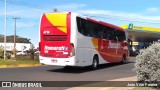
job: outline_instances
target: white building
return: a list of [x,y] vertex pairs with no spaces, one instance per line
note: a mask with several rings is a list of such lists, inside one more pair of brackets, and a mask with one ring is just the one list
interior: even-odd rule
[[[16,43],[16,50],[19,51],[26,51],[32,49],[33,49],[34,45],[33,47],[33,44],[29,43]],[[14,43],[6,43],[6,51],[13,51],[14,47]],[[0,47],[4,47],[4,43],[0,43]]]

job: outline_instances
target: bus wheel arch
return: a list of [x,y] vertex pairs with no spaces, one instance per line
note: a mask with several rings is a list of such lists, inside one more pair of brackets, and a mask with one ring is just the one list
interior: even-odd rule
[[94,70],[97,69],[97,68],[99,64],[99,58],[97,54],[96,53],[93,57],[91,68]]

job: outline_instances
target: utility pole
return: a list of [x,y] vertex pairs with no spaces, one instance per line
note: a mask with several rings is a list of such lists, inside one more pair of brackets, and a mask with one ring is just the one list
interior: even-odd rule
[[16,20],[21,18],[17,17],[14,17],[13,20],[14,18],[14,58],[16,58]]
[[5,0],[5,8],[4,12],[5,10],[4,15],[5,13],[4,18],[4,60],[6,60],[6,35],[7,23],[6,24],[7,20],[7,0]]

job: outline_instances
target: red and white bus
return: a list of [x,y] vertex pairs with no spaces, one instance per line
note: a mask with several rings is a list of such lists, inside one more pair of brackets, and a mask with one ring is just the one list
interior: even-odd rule
[[40,29],[40,44],[39,42],[40,54],[39,58],[41,64],[51,65],[66,66],[87,66],[91,65],[93,68],[97,68],[98,64],[110,63],[119,62],[123,62],[129,59],[129,53],[127,39],[127,34],[125,30],[117,26],[106,23],[101,21],[93,20],[93,19],[78,15],[79,14],[69,12],[65,13],[60,13],[56,12],[58,13],[47,13],[43,14],[41,18]]

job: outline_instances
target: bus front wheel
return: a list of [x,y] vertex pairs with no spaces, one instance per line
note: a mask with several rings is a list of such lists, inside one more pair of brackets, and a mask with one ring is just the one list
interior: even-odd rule
[[121,63],[122,64],[126,63],[126,59],[125,55],[123,55]]

